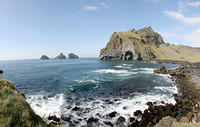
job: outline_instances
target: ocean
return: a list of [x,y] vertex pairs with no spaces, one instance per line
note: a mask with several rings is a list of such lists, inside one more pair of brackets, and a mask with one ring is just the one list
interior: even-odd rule
[[[86,120],[92,117],[97,118],[98,122],[94,125],[104,127],[107,120],[114,124],[119,116],[122,116],[126,118],[125,126],[129,122],[128,118],[133,115],[134,111],[139,110],[143,110],[147,108],[146,102],[151,101],[161,105],[161,101],[168,103],[175,103],[173,95],[178,93],[178,90],[175,84],[169,75],[155,74],[153,72],[154,70],[162,65],[166,66],[169,69],[173,69],[178,67],[178,64],[159,64],[155,62],[129,61],[99,61],[98,58],[82,58],[78,59],[56,60],[55,59],[49,60],[24,60],[2,61],[0,63],[0,69],[4,70],[4,74],[0,76],[13,82],[18,90],[24,92],[28,103],[29,103],[35,112],[46,121],[49,115],[55,115],[59,117],[63,116],[72,118],[70,122],[60,121],[65,126],[86,126],[87,124]],[[114,111],[117,111],[117,116],[113,118],[109,118],[107,114]],[[78,110],[73,110],[75,106]]]

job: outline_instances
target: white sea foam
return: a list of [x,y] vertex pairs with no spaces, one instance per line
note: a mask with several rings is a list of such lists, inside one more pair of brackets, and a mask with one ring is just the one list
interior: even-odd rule
[[128,71],[126,70],[122,70],[108,69],[98,69],[100,70],[96,70],[92,72],[105,73],[110,73],[115,74],[128,73]]
[[[157,104],[161,104],[161,101],[163,101],[167,103],[171,103],[175,104],[175,100],[167,95],[157,94],[150,93],[148,94],[142,94],[140,93],[138,94],[132,98],[123,99],[121,98],[120,97],[118,101],[114,101],[114,98],[110,98],[109,100],[115,103],[111,104],[109,104],[104,101],[106,99],[101,98],[97,98],[93,101],[82,101],[81,105],[78,106],[82,109],[90,108],[90,111],[86,113],[81,112],[83,113],[81,116],[77,115],[77,112],[74,112],[68,109],[64,110],[65,114],[69,114],[73,116],[74,120],[81,118],[81,119],[86,118],[95,117],[99,117],[95,115],[98,113],[104,116],[100,118],[99,121],[101,124],[102,125],[97,125],[102,127],[106,125],[102,122],[108,120],[113,122],[114,124],[119,116],[121,116],[126,117],[126,126],[128,123],[128,118],[131,116],[133,116],[133,114],[136,110],[140,110],[143,111],[149,107],[145,104],[149,101],[153,102],[157,102]],[[107,118],[106,115],[114,111],[117,111],[117,116],[112,119]],[[78,125],[76,126],[86,125],[86,122],[81,120],[80,125]],[[70,105],[73,107],[76,105],[67,104],[67,103],[64,105]],[[97,102],[99,103],[94,103]]]
[[87,82],[96,83],[97,81],[90,79],[92,80],[74,80],[75,82],[80,83],[86,83]]
[[170,92],[176,94],[178,93],[178,90],[176,86],[156,86],[155,89],[157,89],[161,90],[165,92]]
[[44,95],[39,94],[41,95],[28,95],[26,96],[27,100],[27,101],[35,112],[37,114],[44,118],[48,117],[50,115],[56,115],[58,117],[62,116],[61,115],[62,109],[61,111],[62,107],[62,106],[64,102],[64,95],[62,94],[58,94],[52,97],[48,97]]
[[123,68],[128,69],[132,67],[128,66],[115,66],[115,68]]

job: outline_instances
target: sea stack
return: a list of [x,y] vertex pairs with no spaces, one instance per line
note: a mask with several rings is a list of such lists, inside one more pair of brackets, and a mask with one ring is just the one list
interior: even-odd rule
[[66,59],[66,56],[62,53],[61,53],[54,59]]
[[49,57],[45,55],[42,55],[40,59],[41,60],[49,60]]
[[68,58],[71,59],[78,59],[79,57],[79,56],[73,53],[69,53],[71,54],[68,54]]
[[164,41],[161,35],[153,30],[151,27],[147,27],[137,30],[134,29],[123,32],[114,32],[111,37],[105,48],[101,49],[99,59],[102,60],[142,60],[146,61],[155,60],[165,60],[163,59],[170,60],[196,60],[196,61],[200,60],[200,55],[199,57],[200,52],[200,48],[195,48],[187,46],[181,45],[177,45],[166,43]]

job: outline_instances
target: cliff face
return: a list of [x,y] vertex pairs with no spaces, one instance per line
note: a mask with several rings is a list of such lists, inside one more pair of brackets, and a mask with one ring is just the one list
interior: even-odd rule
[[145,27],[145,28],[137,30],[131,30],[124,32],[118,32],[113,33],[110,39],[105,48],[101,49],[100,55],[99,58],[101,60],[143,60],[162,59],[183,60],[200,60],[200,56],[197,55],[200,53],[200,49],[198,48],[194,48],[186,46],[169,44],[164,42],[163,39],[160,34],[154,32],[152,28],[150,27]]

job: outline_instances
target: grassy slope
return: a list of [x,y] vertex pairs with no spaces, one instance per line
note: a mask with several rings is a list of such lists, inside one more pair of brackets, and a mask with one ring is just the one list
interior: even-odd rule
[[[157,58],[158,59],[176,60],[181,60],[196,61],[200,61],[200,55],[199,57],[200,52],[200,48],[194,48],[186,46],[181,45],[167,44],[162,44],[158,47],[154,45],[146,44],[141,43],[141,41],[134,41],[134,42],[135,47],[134,48],[136,52],[141,52],[143,48],[147,47],[151,49],[151,50],[155,55]],[[135,32],[129,31],[125,31],[127,32],[118,32],[117,34],[122,40],[128,38],[135,38],[139,40],[141,40],[141,37],[146,35],[145,31]]]
[[6,80],[0,78],[0,127],[45,127],[49,126],[42,120],[40,116],[36,115],[29,105],[26,101],[25,98],[22,93],[18,92],[12,83]]

